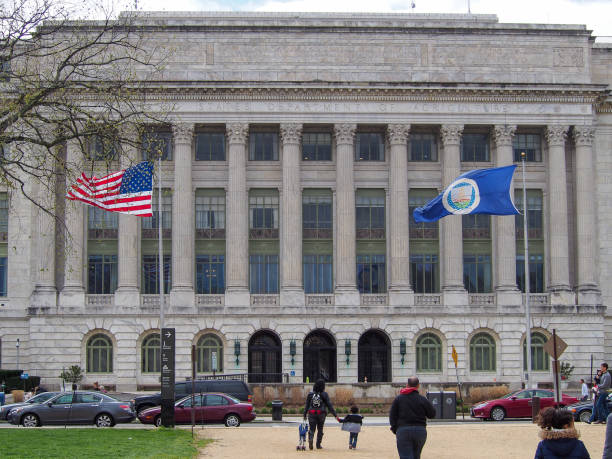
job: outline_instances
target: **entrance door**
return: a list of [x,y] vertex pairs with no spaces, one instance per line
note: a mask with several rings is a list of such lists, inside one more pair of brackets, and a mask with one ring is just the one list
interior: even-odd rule
[[380,331],[376,330],[369,330],[360,337],[358,344],[358,381],[363,383],[367,377],[367,382],[387,382],[391,381],[390,368],[390,343],[386,335]]
[[267,331],[259,331],[253,335],[249,342],[249,373],[248,378],[250,383],[265,383],[282,382],[281,365],[281,343],[277,336],[271,332]]
[[327,382],[336,382],[337,378],[336,373],[336,344],[334,338],[327,332],[323,330],[315,330],[305,337],[303,349],[304,357],[304,382],[313,382],[318,379],[322,379]]

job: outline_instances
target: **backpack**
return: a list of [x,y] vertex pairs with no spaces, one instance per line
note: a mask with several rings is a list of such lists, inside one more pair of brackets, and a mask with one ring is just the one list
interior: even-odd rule
[[311,397],[310,408],[313,409],[318,410],[322,410],[323,408],[323,403],[324,403],[320,393],[316,392],[314,392],[312,398]]

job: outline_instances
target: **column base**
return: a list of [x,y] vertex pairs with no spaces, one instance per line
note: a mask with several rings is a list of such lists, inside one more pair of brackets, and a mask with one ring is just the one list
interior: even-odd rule
[[398,308],[399,307],[406,307],[406,308],[414,306],[414,292],[409,289],[390,289],[388,293],[389,302],[389,306]]
[[513,306],[520,307],[523,303],[522,292],[516,288],[510,288],[506,289],[502,287],[496,290],[496,304],[501,307],[508,306]]
[[468,304],[468,292],[462,287],[450,286],[443,289],[442,294],[442,303],[444,307],[467,306]]
[[57,291],[55,287],[49,286],[38,286],[34,291],[31,296],[30,303],[32,307],[41,308],[49,308],[57,306]]
[[225,296],[225,307],[233,307],[250,308],[250,293],[248,289],[226,289]]
[[550,305],[576,305],[576,294],[568,287],[554,287],[550,288]]
[[183,287],[173,287],[170,292],[170,304],[173,309],[176,310],[193,309],[195,306],[195,294],[193,288]]
[[601,305],[602,303],[601,292],[596,285],[584,285],[578,287],[577,292],[577,301],[578,305]]
[[356,307],[360,306],[360,294],[356,288],[347,288],[345,289],[336,289],[335,294],[335,307]]
[[119,287],[115,292],[115,296],[114,300],[116,308],[131,309],[135,309],[139,308],[140,304],[140,293],[137,287]]
[[66,286],[60,293],[59,300],[59,306],[65,308],[85,308],[85,290],[81,287]]
[[305,295],[303,289],[280,289],[280,302],[281,308],[301,307],[305,307]]

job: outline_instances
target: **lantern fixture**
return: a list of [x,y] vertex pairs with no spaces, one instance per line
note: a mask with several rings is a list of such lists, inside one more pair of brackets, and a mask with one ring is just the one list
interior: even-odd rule
[[290,350],[291,360],[291,364],[293,367],[295,363],[296,347],[296,342],[295,340],[291,340],[290,343]]
[[239,357],[241,354],[241,345],[239,340],[235,340],[234,345],[234,352],[236,359],[236,366],[240,365],[239,364]]
[[401,339],[400,342],[400,346],[399,350],[401,357],[401,364],[404,365],[406,352],[406,341],[405,339]]
[[347,339],[346,341],[345,339],[345,351],[346,361],[347,367],[350,363],[351,347],[351,341]]

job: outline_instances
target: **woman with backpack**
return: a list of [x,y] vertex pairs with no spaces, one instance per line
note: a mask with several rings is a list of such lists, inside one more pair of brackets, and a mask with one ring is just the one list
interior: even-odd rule
[[308,420],[310,428],[308,432],[309,448],[311,451],[313,448],[313,441],[315,430],[317,428],[317,438],[316,445],[317,449],[322,449],[321,443],[323,436],[323,428],[328,410],[340,422],[330,400],[329,396],[325,390],[325,383],[323,379],[319,379],[315,383],[312,391],[308,394],[305,405],[304,414],[304,420],[308,415]]

